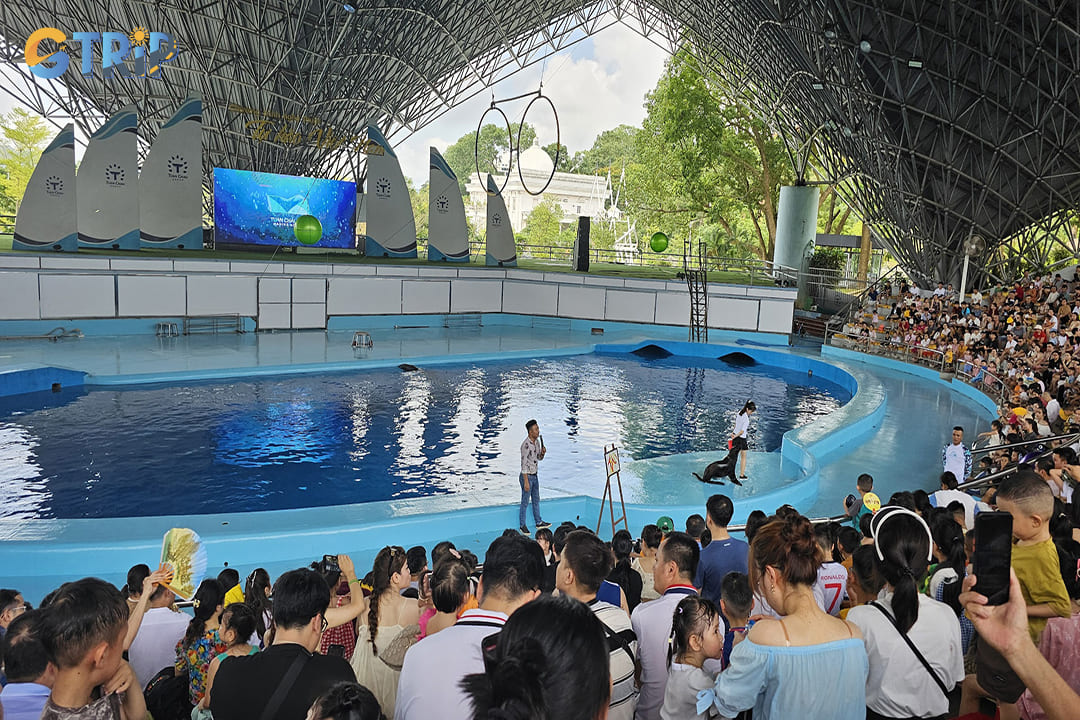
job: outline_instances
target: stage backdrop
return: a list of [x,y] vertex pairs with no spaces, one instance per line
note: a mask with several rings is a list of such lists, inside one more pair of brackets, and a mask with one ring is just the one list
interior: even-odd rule
[[470,252],[464,206],[457,177],[436,148],[430,147],[428,261],[439,261],[469,262]]
[[13,242],[13,248],[19,250],[53,250],[76,251],[78,243],[76,216],[76,184],[73,124],[67,124],[42,154],[29,180],[17,213]]
[[486,180],[487,188],[486,266],[514,267],[517,263],[515,240],[509,217],[504,200],[500,193],[497,185],[489,173]]
[[156,247],[202,249],[202,212],[201,99],[190,95],[182,104],[178,110],[162,127],[144,162],[139,182],[140,228],[142,247]]
[[321,237],[312,247],[355,248],[356,185],[352,182],[215,168],[213,175],[215,244],[247,244],[281,246],[301,246],[294,231],[298,217],[310,215],[318,219],[322,229]]
[[129,105],[116,113],[91,137],[78,169],[77,180],[79,247],[136,250],[140,248],[139,229],[139,203],[137,149],[137,114],[134,105]]
[[376,257],[417,258],[416,231],[409,192],[400,168],[398,158],[377,127],[369,124],[367,128],[368,141],[365,150],[367,165],[367,186],[364,195],[366,231],[365,255]]

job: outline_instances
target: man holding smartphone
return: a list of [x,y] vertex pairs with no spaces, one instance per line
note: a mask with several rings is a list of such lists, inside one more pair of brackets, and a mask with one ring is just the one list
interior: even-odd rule
[[519,517],[520,531],[528,536],[530,532],[526,524],[526,509],[531,498],[536,529],[548,528],[551,524],[541,520],[538,475],[538,462],[544,459],[546,452],[537,421],[531,418],[526,424],[527,436],[521,446],[521,470],[519,476],[519,482],[521,489],[521,497],[519,509]]

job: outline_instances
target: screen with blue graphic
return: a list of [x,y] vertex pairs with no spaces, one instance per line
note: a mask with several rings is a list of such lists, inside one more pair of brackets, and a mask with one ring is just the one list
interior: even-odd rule
[[[215,244],[233,244],[285,246],[309,245],[314,247],[355,249],[356,185],[352,182],[215,168],[213,175]],[[294,231],[297,219],[306,215],[315,216],[321,225],[321,237],[312,244],[310,234],[304,237],[310,241],[301,244]]]

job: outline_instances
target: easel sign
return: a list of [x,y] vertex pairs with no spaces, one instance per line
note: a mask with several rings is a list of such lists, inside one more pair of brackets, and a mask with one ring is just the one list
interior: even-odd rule
[[609,480],[614,475],[620,473],[621,468],[618,450],[616,446],[613,445],[605,449],[605,462],[607,470],[607,476]]
[[[625,506],[621,484],[621,465],[617,447],[613,444],[604,446],[604,458],[607,477],[596,531],[599,536],[604,513],[605,505],[608,510],[613,535],[618,524],[622,524],[624,528],[628,529]],[[619,518],[615,518],[614,501],[614,491],[611,484],[614,477],[618,491],[622,513]]]

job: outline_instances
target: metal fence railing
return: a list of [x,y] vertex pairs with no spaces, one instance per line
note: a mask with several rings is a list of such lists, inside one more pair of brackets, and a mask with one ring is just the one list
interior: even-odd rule
[[832,346],[864,352],[930,368],[944,374],[949,374],[986,394],[999,404],[1008,398],[1008,387],[1004,381],[984,368],[976,368],[962,360],[958,361],[952,358],[950,354],[937,349],[918,345],[912,346],[904,344],[900,336],[881,333],[866,336],[852,334],[840,331],[834,331],[827,335],[826,342]]

